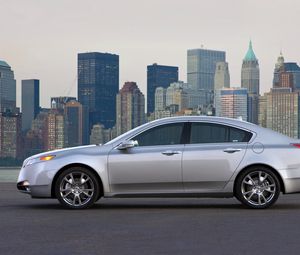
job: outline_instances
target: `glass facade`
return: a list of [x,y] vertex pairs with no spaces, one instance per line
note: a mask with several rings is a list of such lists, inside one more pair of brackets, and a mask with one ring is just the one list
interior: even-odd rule
[[154,112],[155,104],[155,91],[157,87],[167,88],[171,83],[179,81],[178,80],[178,67],[170,66],[166,66],[155,64],[147,66],[147,112],[150,113]]
[[14,72],[12,71],[10,66],[5,62],[0,60],[0,112],[11,111],[15,112],[16,108],[16,81],[14,78]]
[[116,98],[119,88],[119,56],[114,54],[93,52],[91,53],[78,53],[78,101],[84,106],[88,107],[89,115],[89,131],[94,124],[99,123],[103,124],[106,128],[110,128],[114,126],[116,121]]
[[208,94],[207,99],[207,104],[212,103],[211,101],[214,88],[214,79],[216,67],[216,62],[225,62],[226,58],[226,54],[224,51],[220,51],[204,49],[191,49],[187,51],[187,83],[190,84],[193,90],[204,90]]
[[32,120],[34,120],[39,112],[39,80],[33,79],[29,79],[31,80],[22,80],[22,131],[26,131],[30,129],[31,128]]
[[241,88],[223,88],[225,89],[217,90],[216,97],[216,115],[218,116],[232,118],[242,118],[243,120],[247,120],[247,100],[248,98],[247,89]]

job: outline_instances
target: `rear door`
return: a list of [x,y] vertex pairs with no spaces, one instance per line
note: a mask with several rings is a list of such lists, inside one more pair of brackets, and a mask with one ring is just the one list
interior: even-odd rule
[[204,192],[219,191],[223,189],[242,160],[245,154],[248,142],[253,134],[245,130],[240,129],[221,124],[204,122],[192,122],[190,125],[190,140],[188,144],[186,144],[183,156],[183,180],[185,191],[190,192]]

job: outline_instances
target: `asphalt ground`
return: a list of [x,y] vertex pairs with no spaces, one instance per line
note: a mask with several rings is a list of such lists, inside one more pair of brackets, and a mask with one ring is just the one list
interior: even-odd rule
[[102,199],[91,209],[78,211],[63,209],[56,200],[48,199],[31,199],[28,195],[19,193],[13,183],[0,183],[0,254],[98,254],[207,254],[300,254],[300,194],[288,195],[282,195],[276,204],[272,208],[265,210],[246,209],[235,199],[177,199],[173,198],[163,199]]

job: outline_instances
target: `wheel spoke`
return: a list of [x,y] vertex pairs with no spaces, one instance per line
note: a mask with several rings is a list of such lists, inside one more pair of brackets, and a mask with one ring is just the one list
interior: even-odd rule
[[275,190],[267,189],[263,190],[272,194],[276,193],[275,192]]
[[254,180],[248,175],[248,177],[247,175],[248,180],[246,180],[246,177],[243,182],[246,184],[251,185],[249,186],[254,186],[255,184]]
[[78,198],[79,205],[82,205],[82,201],[81,200],[80,195],[77,196]]
[[67,180],[67,177],[65,177],[64,180],[68,183],[72,185],[73,185],[72,180],[71,182],[68,178]]
[[93,196],[91,195],[87,192],[83,190],[82,189],[82,193],[88,197],[89,197]]
[[248,198],[245,198],[249,201],[251,201],[252,196],[256,193],[252,191],[252,192]]
[[262,205],[261,196],[259,193],[258,198],[258,204],[261,205]]
[[264,204],[268,201],[267,200],[263,194],[262,192],[260,195],[260,196],[263,200],[263,204]]
[[73,174],[71,172],[70,176],[72,181],[73,186],[75,184],[75,180]]
[[74,195],[74,198],[72,203],[75,207],[76,203],[77,195]]
[[82,178],[81,180],[81,184],[84,184],[90,180],[90,177],[89,179],[88,175],[86,179]]
[[[72,192],[71,190],[65,190],[61,192],[66,192],[63,196],[63,197],[67,197],[69,194],[71,194]],[[67,191],[67,192],[66,191]]]
[[250,190],[248,191],[242,192],[243,195],[246,195],[254,191]]

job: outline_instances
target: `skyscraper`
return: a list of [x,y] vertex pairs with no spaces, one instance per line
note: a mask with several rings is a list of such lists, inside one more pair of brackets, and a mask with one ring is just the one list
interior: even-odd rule
[[0,157],[5,158],[20,158],[22,148],[21,145],[21,116],[19,113],[7,112],[9,111],[0,113]]
[[281,133],[294,138],[300,138],[300,114],[300,98],[298,92],[293,92],[291,88],[274,88],[269,92],[264,94],[264,95],[260,100],[260,122],[259,124],[265,127]]
[[216,90],[224,88],[229,88],[230,86],[230,78],[228,64],[227,62],[217,62],[216,64],[216,68],[214,78],[214,90]]
[[119,89],[119,56],[114,54],[104,53],[93,52],[89,53],[78,53],[78,101],[84,106],[88,107],[89,113],[89,131],[94,124],[99,123],[103,124],[106,128],[110,128],[115,125],[116,117],[116,95]]
[[186,108],[188,108],[189,104],[189,96],[187,92],[184,88],[184,83],[182,82],[176,82],[178,83],[173,83],[167,88],[166,93],[166,106],[169,107],[173,105],[177,105],[178,107],[178,111],[180,111]]
[[224,51],[220,51],[204,49],[191,49],[187,51],[187,80],[188,84],[190,84],[192,89],[197,90],[204,90],[206,97],[206,104],[211,104],[213,95],[214,87],[214,79],[216,68],[216,62],[226,62],[226,54]]
[[12,112],[16,110],[16,81],[14,78],[14,72],[12,71],[10,66],[4,61],[0,61],[0,112],[11,111],[13,111]]
[[221,97],[216,100],[220,103],[216,105],[216,115],[218,116],[232,118],[242,118],[243,120],[247,120],[247,89],[243,88],[225,88],[218,90],[216,97]]
[[293,91],[300,91],[300,67],[294,62],[284,62],[284,58],[282,54],[282,52],[280,52],[280,54],[275,65],[273,80],[273,88],[277,88],[286,87],[292,88]]
[[68,130],[66,128],[66,121],[64,115],[61,111],[55,109],[51,109],[47,114],[46,125],[46,137],[44,138],[46,141],[45,145],[47,150],[52,150],[64,148],[66,145],[66,140],[67,142],[66,135]]
[[31,127],[32,120],[36,117],[39,112],[39,80],[35,79],[30,79],[28,80],[22,80],[22,131],[26,131],[30,129]]
[[166,89],[162,87],[158,87],[157,89],[156,87],[155,94],[155,111],[160,111],[165,109],[166,107]]
[[64,111],[65,116],[66,120],[67,136],[66,141],[67,139],[67,144],[69,147],[80,146],[78,145],[88,144],[88,138],[90,138],[86,136],[87,132],[88,124],[88,119],[87,117],[88,111],[85,110],[86,107],[82,106],[79,102],[75,100],[72,100],[65,104]]
[[166,88],[173,82],[179,81],[178,80],[178,67],[173,66],[169,66],[159,65],[155,63],[155,64],[147,66],[147,112],[150,113],[154,112],[155,102],[155,91],[157,87],[161,87]]
[[260,74],[258,60],[256,57],[252,47],[252,43],[250,40],[248,50],[243,60],[241,74],[241,86],[242,88],[246,88],[248,92],[248,121],[257,124],[258,122],[258,108],[259,88]]
[[[220,102],[218,101],[220,98],[219,94],[221,89],[230,87],[230,77],[229,73],[228,64],[227,62],[217,62],[216,65],[216,67],[214,79],[214,106],[216,110],[216,105],[220,105]],[[215,113],[218,114],[220,113]]]
[[145,119],[145,99],[143,93],[139,89],[135,82],[125,82],[125,84],[117,95],[117,134],[119,135],[140,125],[144,123]]

